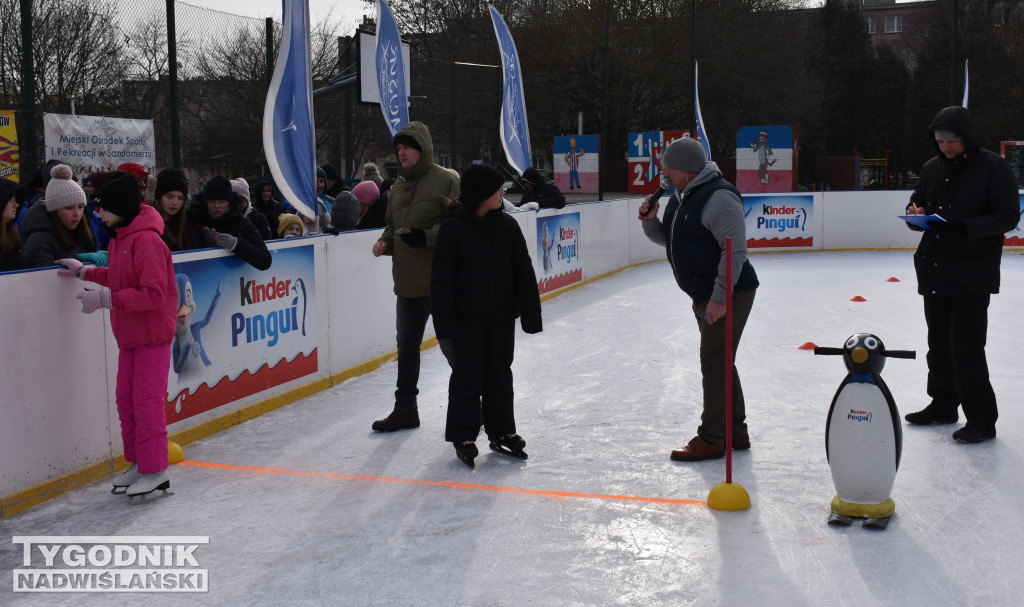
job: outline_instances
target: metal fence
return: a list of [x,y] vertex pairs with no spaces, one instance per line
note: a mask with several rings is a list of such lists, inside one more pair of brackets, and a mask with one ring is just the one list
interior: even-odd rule
[[[795,7],[787,0],[735,3],[688,0],[612,0],[610,5],[570,0],[494,0],[517,38],[536,166],[551,172],[554,137],[604,132],[605,190],[624,191],[629,132],[693,128],[693,60],[699,61],[701,108],[715,157],[725,171],[759,171],[761,162],[774,160],[758,148],[758,137],[739,137],[743,128],[784,125],[796,132],[795,179],[797,189],[905,188],[912,184],[917,170],[934,152],[925,136],[928,122],[943,106],[960,104],[969,71],[969,104],[984,147],[999,152],[1004,141],[1024,141],[1024,0],[942,0],[903,3],[830,1],[821,6]],[[0,109],[16,109],[24,179],[43,163],[42,114],[51,112],[154,120],[158,167],[178,165],[213,174],[256,176],[265,174],[261,127],[266,90],[281,32],[280,23],[222,13],[171,0],[0,0]],[[497,123],[501,62],[484,3],[474,0],[393,0],[392,5],[412,52],[411,117],[431,125],[437,161],[456,168],[471,161],[502,162]],[[347,89],[315,100],[318,157],[354,177],[363,161],[376,161],[387,172],[397,171],[379,109],[355,103],[355,90]],[[314,89],[351,70],[356,55],[339,23],[315,23],[312,34]],[[1012,161],[1024,164],[1024,155],[1009,145]],[[22,52],[31,34],[32,61]]]

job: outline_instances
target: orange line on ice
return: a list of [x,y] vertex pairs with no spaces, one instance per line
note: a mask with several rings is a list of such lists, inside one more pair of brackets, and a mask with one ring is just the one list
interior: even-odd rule
[[383,477],[355,474],[344,474],[290,470],[194,461],[185,460],[179,463],[183,465],[270,474],[281,474],[352,480],[360,480],[414,484],[418,485],[437,486],[484,491],[515,493],[561,498],[576,498],[630,501],[703,506],[707,505],[707,501],[650,497],[611,495],[556,491],[535,490],[444,481],[432,481]]

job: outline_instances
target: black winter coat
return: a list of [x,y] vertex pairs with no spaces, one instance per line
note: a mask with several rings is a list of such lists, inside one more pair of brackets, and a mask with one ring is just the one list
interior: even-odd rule
[[530,182],[534,190],[525,190],[520,201],[516,206],[520,206],[530,202],[537,202],[540,208],[550,208],[561,209],[565,207],[566,201],[564,196],[556,185],[546,181],[539,176],[534,180]]
[[[58,238],[54,233],[50,218],[41,197],[27,212],[21,227],[23,234],[22,263],[24,268],[33,268],[54,265],[57,259],[72,257],[76,254],[95,251],[95,244],[75,241],[76,235],[72,233],[72,247],[65,248]],[[88,221],[84,214],[81,221]]]
[[469,208],[459,207],[440,226],[435,246],[431,274],[431,307],[436,336],[440,339],[454,335],[456,324],[463,322],[509,321],[521,316],[521,326],[526,333],[542,332],[541,304],[536,277],[523,234],[517,222],[499,209],[479,218]]
[[[237,244],[232,252],[257,269],[262,270],[269,269],[272,263],[272,257],[257,229],[247,218],[243,217],[241,208],[242,202],[240,198],[236,196],[229,206],[229,210],[219,218],[215,218],[209,215],[207,205],[199,200],[190,214],[189,221],[194,221],[200,229],[205,228],[212,228],[218,232],[232,235],[238,238]],[[203,231],[205,246],[212,247],[217,245],[207,240]]]
[[956,106],[943,109],[936,115],[928,129],[928,139],[939,150],[934,134],[936,130],[948,130],[958,135],[965,144],[965,153],[951,160],[940,152],[925,164],[911,198],[912,202],[929,214],[938,214],[948,221],[963,225],[961,233],[940,235],[934,230],[925,230],[914,257],[919,294],[946,296],[998,293],[1000,282],[1000,262],[1005,233],[1013,229],[1019,221],[1019,200],[1017,182],[1007,161],[993,152],[981,148],[971,117],[964,107]]

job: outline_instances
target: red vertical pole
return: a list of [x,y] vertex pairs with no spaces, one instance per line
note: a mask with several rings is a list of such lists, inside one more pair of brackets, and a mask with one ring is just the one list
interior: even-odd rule
[[726,328],[725,332],[726,350],[725,374],[726,388],[725,393],[726,397],[725,402],[726,409],[725,426],[726,472],[726,483],[732,483],[732,374],[733,361],[732,342],[732,331],[733,327],[732,314],[732,256],[733,251],[732,238],[728,237],[726,241],[726,312],[725,316]]

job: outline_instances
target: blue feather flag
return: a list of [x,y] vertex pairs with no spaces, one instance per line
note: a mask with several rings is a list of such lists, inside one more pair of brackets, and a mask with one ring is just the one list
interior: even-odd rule
[[492,5],[488,5],[500,50],[503,75],[503,97],[500,121],[500,132],[502,144],[509,164],[521,174],[532,165],[532,159],[521,70],[516,46],[502,17]]
[[711,161],[711,152],[709,142],[702,117],[699,101],[697,79],[698,67],[695,61],[694,70],[694,98],[697,127],[697,139],[704,151],[705,155],[706,161]]
[[271,173],[284,198],[300,213],[311,218],[315,217],[316,179],[309,27],[309,14],[307,0],[283,0],[283,38],[266,101],[263,124],[264,150]]
[[392,11],[384,0],[378,0],[377,35],[375,53],[375,62],[382,112],[392,138],[409,122],[408,95],[406,89],[405,68],[400,35]]

